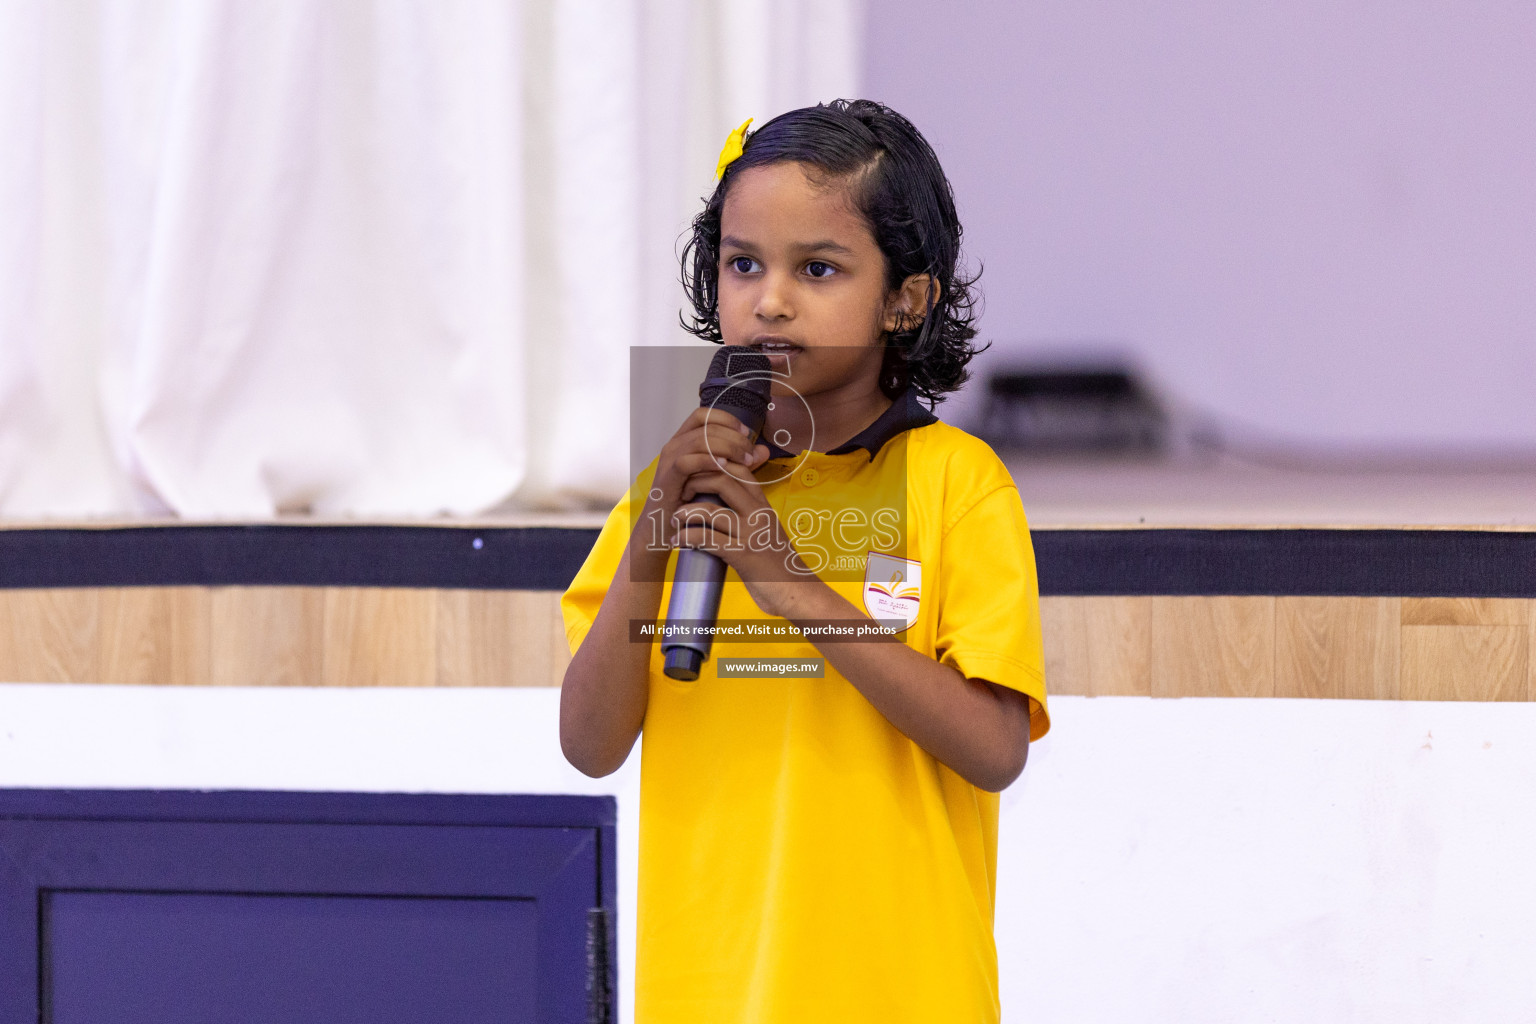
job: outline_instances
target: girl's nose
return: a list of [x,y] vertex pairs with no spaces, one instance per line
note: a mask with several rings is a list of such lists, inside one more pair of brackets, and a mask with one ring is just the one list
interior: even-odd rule
[[754,312],[760,318],[774,320],[786,319],[793,316],[793,309],[789,292],[789,284],[781,275],[771,272],[764,275]]

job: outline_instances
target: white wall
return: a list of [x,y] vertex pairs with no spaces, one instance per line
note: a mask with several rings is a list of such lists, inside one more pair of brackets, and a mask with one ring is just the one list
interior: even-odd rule
[[1536,100],[1536,7],[1508,0],[1268,3],[1209,0],[1177,4],[1032,2],[947,4],[929,0],[869,0],[862,91],[905,112],[933,140],[957,190],[970,253],[986,263],[984,336],[999,343],[984,365],[1084,342],[1131,351],[1168,388],[1239,426],[1331,446],[1536,445],[1536,284],[1536,134],[1529,129]]
[[1005,1020],[1050,1024],[1094,1021],[1232,1024],[1284,1021],[1390,1024],[1536,1021],[1536,872],[1536,704],[1058,697],[1052,700],[1053,730],[1032,754],[1022,781],[1004,795],[997,924]]
[[[1053,698],[1053,732],[1033,749],[1023,779],[1004,795],[996,917],[1005,1021],[1331,1022],[1523,1022],[1536,1018],[1536,873],[1536,705],[1268,700],[1163,700]],[[556,690],[335,690],[0,685],[0,786],[470,792],[613,793],[619,800],[622,1019],[631,1020],[638,790],[637,757],[610,779],[589,781],[563,763],[556,742]]]

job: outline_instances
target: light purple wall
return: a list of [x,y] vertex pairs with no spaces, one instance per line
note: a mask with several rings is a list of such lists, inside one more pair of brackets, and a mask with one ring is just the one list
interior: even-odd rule
[[1373,0],[1266,3],[1201,0],[1181,4],[868,0],[863,92],[906,113],[934,143],[956,188],[970,253],[986,262],[984,336],[998,343],[982,366],[1079,343],[1118,343],[1139,358],[1160,385],[1227,420],[1294,439],[1346,446],[1536,445],[1536,6],[1500,0]]

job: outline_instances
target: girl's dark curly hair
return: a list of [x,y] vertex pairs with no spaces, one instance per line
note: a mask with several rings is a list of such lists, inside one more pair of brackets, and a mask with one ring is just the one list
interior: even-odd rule
[[910,122],[890,108],[871,100],[840,100],[783,113],[747,136],[742,155],[730,164],[692,226],[692,232],[682,252],[682,282],[693,312],[682,319],[684,328],[703,339],[722,342],[718,310],[718,280],[722,212],[732,182],[743,170],[791,160],[815,168],[818,176],[848,182],[855,207],[866,220],[885,259],[887,289],[896,289],[912,274],[930,274],[939,284],[936,295],[930,292],[925,316],[907,318],[887,336],[879,387],[893,399],[909,386],[932,405],[962,386],[970,376],[965,366],[979,350],[969,343],[976,333],[977,274],[967,275],[959,265],[961,231],[950,185],[931,147]]

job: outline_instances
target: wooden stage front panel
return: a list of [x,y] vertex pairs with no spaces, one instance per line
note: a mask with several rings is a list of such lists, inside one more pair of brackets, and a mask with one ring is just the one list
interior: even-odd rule
[[[144,586],[0,590],[0,681],[196,685],[313,686],[556,686],[569,660],[555,591],[370,587],[244,586]],[[1442,700],[1533,700],[1536,692],[1536,599],[1152,595],[1148,596],[1046,596],[1042,601],[1049,692],[1082,695],[1219,696]]]

